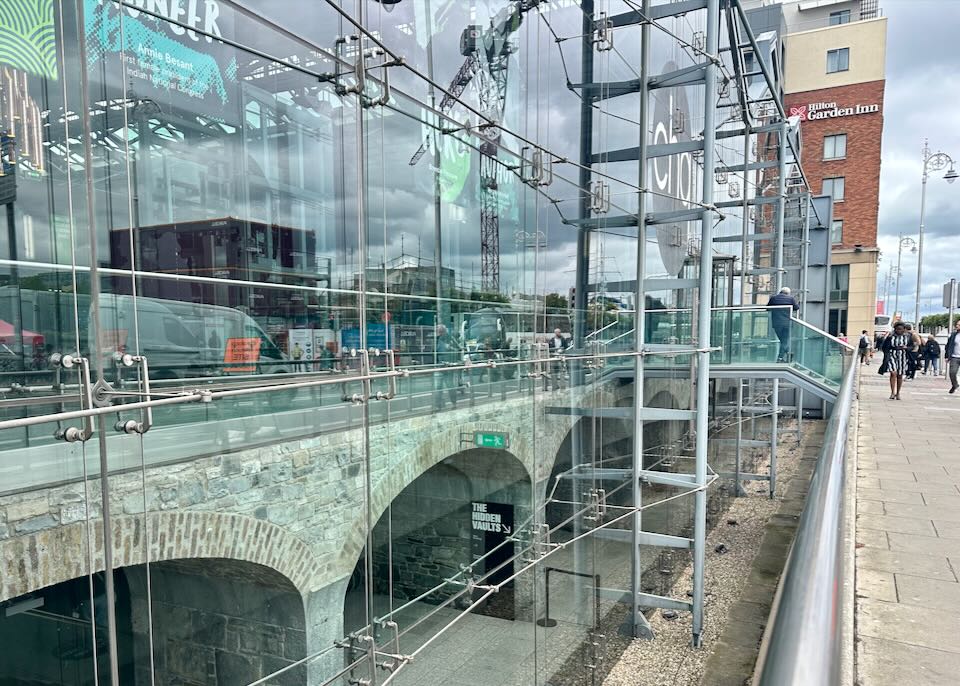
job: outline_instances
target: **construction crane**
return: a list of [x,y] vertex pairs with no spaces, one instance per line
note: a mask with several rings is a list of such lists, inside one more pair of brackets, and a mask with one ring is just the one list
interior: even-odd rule
[[[500,283],[499,209],[498,204],[497,158],[501,134],[500,124],[504,113],[509,60],[516,47],[510,39],[520,26],[525,14],[539,5],[544,0],[515,0],[501,9],[486,28],[479,25],[470,25],[463,30],[460,41],[460,52],[466,59],[453,78],[438,108],[443,114],[450,110],[468,85],[476,79],[481,113],[485,120],[480,127],[485,135],[480,145],[481,227],[481,277],[483,291],[499,293]],[[425,141],[410,159],[410,166],[416,165],[426,152],[428,143]]]

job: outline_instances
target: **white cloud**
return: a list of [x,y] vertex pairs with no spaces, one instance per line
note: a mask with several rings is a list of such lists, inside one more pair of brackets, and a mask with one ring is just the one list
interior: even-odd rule
[[[936,0],[888,0],[882,4],[888,20],[887,79],[880,193],[879,242],[883,255],[879,271],[878,290],[882,293],[889,266],[897,262],[897,236],[901,233],[918,239],[922,164],[921,150],[924,137],[929,137],[931,150],[943,150],[960,161],[960,129],[957,125],[960,106],[960,78],[955,69],[956,28],[960,25],[960,2]],[[947,185],[940,172],[932,174],[928,182],[921,295],[921,313],[941,312],[941,285],[952,277],[960,277],[956,257],[960,252],[960,184]],[[903,256],[900,289],[900,309],[912,319],[916,291],[917,257],[906,251]]]

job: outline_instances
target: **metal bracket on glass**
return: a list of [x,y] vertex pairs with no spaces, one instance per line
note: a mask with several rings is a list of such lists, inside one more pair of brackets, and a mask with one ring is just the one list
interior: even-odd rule
[[388,392],[378,391],[372,395],[370,399],[375,400],[391,400],[395,398],[397,394],[396,377],[396,370],[394,352],[392,349],[388,349],[382,350],[375,348],[367,350],[367,370],[366,374],[369,374],[369,355],[372,353],[374,357],[378,357],[382,354],[386,356],[389,371],[388,384]]
[[[87,410],[94,408],[93,393],[90,376],[89,360],[77,354],[70,354],[64,355],[55,353],[50,356],[50,364],[58,368],[70,370],[77,366],[80,376],[80,384],[83,395],[83,404]],[[75,427],[59,428],[54,432],[54,437],[69,443],[78,442],[85,442],[93,436],[93,424],[92,415],[84,415],[82,428]]]
[[608,17],[607,13],[601,12],[598,17],[594,22],[595,27],[593,41],[595,49],[599,52],[612,50],[614,46],[613,31],[613,23]]
[[587,500],[587,514],[584,515],[583,520],[592,522],[597,525],[601,524],[606,514],[606,490],[601,488],[595,488],[583,494]]
[[[391,95],[389,68],[395,66],[399,66],[403,64],[403,59],[398,57],[393,59],[385,60],[372,68],[380,68],[382,72],[381,81],[382,85],[380,97],[370,98],[363,96],[363,88],[359,89],[363,107],[371,107],[388,105]],[[368,58],[384,58],[386,53],[382,48],[376,47],[367,51],[360,57],[358,61],[362,62]],[[364,66],[364,73],[369,68]]]
[[348,635],[347,640],[334,641],[334,646],[346,650],[346,663],[351,664],[357,661],[364,652],[368,655],[371,667],[371,678],[358,677],[355,673],[358,666],[352,666],[347,673],[347,683],[353,686],[372,686],[374,677],[375,653],[375,639],[371,636],[357,632],[353,632]]
[[551,531],[547,523],[540,523],[534,530],[534,550],[538,559],[544,557],[561,544],[550,542]]
[[445,577],[444,582],[452,585],[467,586],[469,582],[473,577],[473,566],[461,563],[459,566],[460,570],[457,576],[446,578]]
[[341,64],[345,59],[343,48],[347,43],[359,40],[359,35],[352,35],[348,36],[338,36],[334,41],[334,46],[335,58],[334,60],[335,72],[334,76],[335,84],[334,88],[337,95],[342,96],[358,91],[354,90],[355,86],[348,87],[343,85],[342,79],[348,72],[342,71]]
[[399,635],[399,627],[396,621],[380,618],[374,620],[382,629],[391,630],[391,638],[388,645],[392,645],[393,649],[392,653],[385,653],[381,651],[381,655],[385,655],[390,660],[377,663],[377,666],[390,673],[394,672],[407,662],[411,661],[410,656],[400,654]]
[[524,146],[521,150],[521,158],[520,171],[521,179],[530,186],[549,186],[553,181],[552,158],[545,161],[543,149],[538,148],[531,150],[531,146]]
[[693,32],[691,44],[693,48],[697,51],[704,52],[706,44],[706,33],[700,30],[697,30]]
[[[370,368],[368,351],[364,350],[360,350],[352,348],[343,352],[353,358],[360,357],[360,367],[361,377],[368,377]],[[344,402],[349,402],[355,405],[362,405],[367,399],[363,393],[356,393],[350,394],[346,393],[346,382],[342,387],[344,392],[341,398]]]
[[[123,354],[118,357],[118,362],[125,367],[139,366],[143,401],[149,403],[151,399],[149,369],[147,357],[138,355]],[[129,434],[145,434],[153,425],[152,406],[148,404],[142,408],[140,421],[132,419],[126,420],[119,420],[115,425],[115,430]]]
[[596,213],[606,213],[610,210],[611,204],[611,194],[609,184],[601,180],[597,180],[590,183],[590,210]]

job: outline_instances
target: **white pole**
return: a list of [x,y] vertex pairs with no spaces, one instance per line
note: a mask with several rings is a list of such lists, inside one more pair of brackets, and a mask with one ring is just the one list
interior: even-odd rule
[[918,333],[920,330],[920,297],[922,277],[923,245],[925,209],[925,198],[928,175],[927,172],[927,165],[930,153],[927,141],[925,138],[923,152],[923,166],[921,196],[920,223],[919,228],[917,281],[915,300],[915,312],[914,323]]
[[[950,283],[950,293],[947,336],[949,336],[953,331],[954,323],[954,314],[957,304],[957,281],[955,278],[951,278]],[[944,349],[944,357],[941,366],[941,371],[943,376],[947,376],[946,366],[949,361],[946,357]]]

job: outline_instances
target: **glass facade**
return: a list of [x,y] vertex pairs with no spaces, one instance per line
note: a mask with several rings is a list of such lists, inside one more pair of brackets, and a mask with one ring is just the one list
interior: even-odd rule
[[[6,227],[0,234],[0,634],[0,680],[5,684],[588,684],[602,678],[616,653],[619,626],[638,634],[638,598],[616,588],[665,597],[671,580],[694,559],[704,509],[676,492],[704,455],[707,431],[722,432],[743,389],[729,377],[710,382],[709,404],[698,401],[708,367],[775,364],[776,338],[762,304],[786,280],[799,286],[808,256],[784,246],[784,174],[788,140],[772,104],[780,95],[741,88],[745,63],[703,10],[662,14],[655,27],[598,18],[631,14],[636,3],[510,0],[354,2],[7,0],[0,16],[0,193]],[[837,384],[842,349],[794,326],[795,370]],[[715,94],[692,78],[712,37],[720,54]],[[776,412],[753,419],[753,438],[776,437]],[[641,62],[677,80],[640,88]],[[711,489],[711,510],[734,489],[726,477]],[[728,440],[710,449],[717,465],[734,463]],[[800,246],[806,204],[791,220]],[[709,291],[697,281],[706,262]]]

